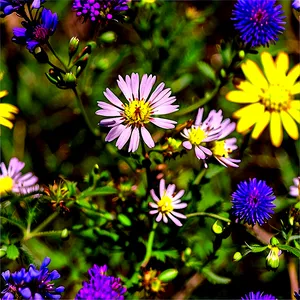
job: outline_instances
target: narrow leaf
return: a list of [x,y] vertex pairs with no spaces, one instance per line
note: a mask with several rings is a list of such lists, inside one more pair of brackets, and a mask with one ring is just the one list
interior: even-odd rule
[[206,267],[202,269],[202,272],[203,274],[208,280],[210,282],[213,284],[228,284],[232,281],[231,280],[230,278],[220,276],[211,271],[209,268]]
[[278,245],[277,247],[282,250],[288,251],[289,252],[293,254],[297,257],[300,258],[300,250],[295,248],[288,245]]

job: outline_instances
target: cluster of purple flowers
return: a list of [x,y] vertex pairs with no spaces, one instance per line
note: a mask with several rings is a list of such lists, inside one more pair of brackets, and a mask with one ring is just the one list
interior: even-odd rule
[[106,299],[123,300],[126,289],[122,284],[120,278],[114,278],[116,277],[105,275],[108,269],[106,265],[102,266],[95,265],[88,270],[90,277],[89,282],[83,282],[83,286],[76,295],[75,300],[86,299],[86,300],[99,299]]
[[18,299],[22,298],[25,299],[60,299],[61,295],[64,291],[64,286],[55,287],[52,281],[56,280],[60,278],[60,274],[55,270],[49,272],[47,266],[50,264],[51,260],[48,256],[43,261],[41,265],[39,271],[35,266],[31,264],[26,272],[25,268],[23,268],[19,271],[12,273],[8,270],[4,272],[2,272],[2,276],[6,283],[5,289],[1,292],[3,300],[7,300]]

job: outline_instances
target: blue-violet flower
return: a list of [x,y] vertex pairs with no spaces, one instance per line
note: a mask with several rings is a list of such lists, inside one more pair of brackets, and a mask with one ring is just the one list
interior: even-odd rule
[[2,11],[4,13],[0,15],[0,17],[4,17],[14,12],[21,13],[25,4],[31,5],[31,7],[36,9],[40,8],[41,3],[42,3],[46,0],[0,0],[0,11]]
[[292,6],[295,10],[300,11],[300,0],[293,0],[292,5]]
[[240,299],[242,300],[276,300],[276,299],[273,295],[269,294],[264,294],[264,292],[261,292],[257,291],[259,292],[254,293],[256,292],[250,292],[250,293],[245,295],[245,296]]

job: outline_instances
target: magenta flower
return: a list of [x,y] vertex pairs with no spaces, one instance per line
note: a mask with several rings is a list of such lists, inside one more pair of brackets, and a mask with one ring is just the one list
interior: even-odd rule
[[298,197],[299,196],[300,184],[300,177],[297,177],[293,179],[293,181],[294,185],[290,186],[289,194],[294,197]]
[[163,220],[164,223],[168,223],[168,217],[178,226],[182,226],[182,223],[176,218],[186,219],[186,216],[173,210],[178,209],[182,209],[187,207],[187,203],[181,203],[181,199],[180,199],[183,195],[185,191],[181,189],[175,196],[174,192],[176,187],[175,184],[169,184],[166,190],[165,185],[165,180],[161,178],[159,188],[159,197],[155,194],[154,189],[150,190],[150,193],[153,199],[156,203],[150,202],[149,206],[155,210],[150,210],[149,214],[159,214],[156,218],[156,222]]
[[107,88],[104,94],[111,104],[98,100],[98,105],[101,109],[96,111],[97,115],[108,117],[108,119],[101,120],[99,124],[111,128],[104,141],[110,142],[117,139],[116,145],[120,151],[130,139],[128,152],[134,152],[138,149],[141,135],[144,141],[149,148],[153,148],[155,144],[146,126],[150,123],[165,129],[171,129],[175,127],[176,121],[153,116],[160,115],[169,114],[178,110],[178,105],[172,105],[176,100],[175,96],[171,96],[171,88],[164,89],[165,84],[161,83],[157,86],[153,93],[150,94],[156,80],[156,76],[148,75],[142,75],[141,83],[138,74],[132,72],[131,77],[126,74],[125,81],[120,75],[117,81],[119,87],[127,101],[124,105],[112,91]]
[[237,167],[235,163],[240,162],[240,160],[230,159],[229,154],[238,147],[235,145],[236,139],[221,140],[232,132],[235,128],[236,124],[228,119],[223,120],[222,110],[217,111],[213,110],[209,113],[208,117],[202,123],[204,108],[199,108],[194,125],[188,129],[186,127],[181,135],[188,140],[181,143],[187,150],[191,150],[194,145],[196,157],[200,160],[203,160],[206,168],[207,166],[205,160],[209,157],[213,155],[222,165],[227,166],[227,165]]
[[8,168],[7,169],[3,161],[0,165],[0,196],[10,192],[21,194],[27,194],[39,190],[39,185],[35,185],[39,179],[30,172],[22,175],[21,170],[25,167],[25,163],[20,161],[15,157],[10,160]]

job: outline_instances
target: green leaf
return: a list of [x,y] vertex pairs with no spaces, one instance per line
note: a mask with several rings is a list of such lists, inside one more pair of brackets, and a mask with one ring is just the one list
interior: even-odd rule
[[203,274],[208,280],[210,282],[213,284],[228,284],[232,281],[231,280],[230,278],[220,276],[211,271],[208,267],[206,267],[202,269],[202,272]]
[[121,224],[125,226],[130,227],[132,224],[131,220],[127,216],[123,214],[119,214],[117,217],[117,218]]
[[95,228],[93,229],[96,234],[100,236],[105,236],[110,238],[115,242],[119,239],[119,235],[118,235],[115,233],[104,230],[97,228]]
[[118,191],[114,188],[109,186],[104,186],[106,187],[101,187],[91,190],[86,190],[81,193],[80,197],[85,197],[100,196],[116,194],[117,192]]
[[197,64],[199,71],[205,76],[213,81],[216,81],[216,77],[214,69],[208,64],[202,61],[199,61]]
[[14,260],[19,257],[19,250],[16,246],[12,244],[13,245],[9,245],[7,248],[7,258]]
[[185,74],[183,75],[172,83],[171,88],[174,93],[177,93],[187,87],[191,82],[193,78],[194,77],[190,74]]
[[152,252],[152,256],[159,260],[163,262],[165,262],[167,257],[175,259],[179,258],[179,254],[178,254],[177,250],[157,250]]
[[269,247],[267,246],[262,246],[255,244],[251,245],[251,246],[246,243],[246,245],[250,248],[251,252],[256,253],[261,252],[267,249]]
[[277,246],[279,249],[287,251],[293,254],[297,257],[300,258],[300,250],[295,248],[288,245],[281,245],[281,244]]
[[294,241],[295,247],[300,250],[300,246],[298,242],[295,240]]

